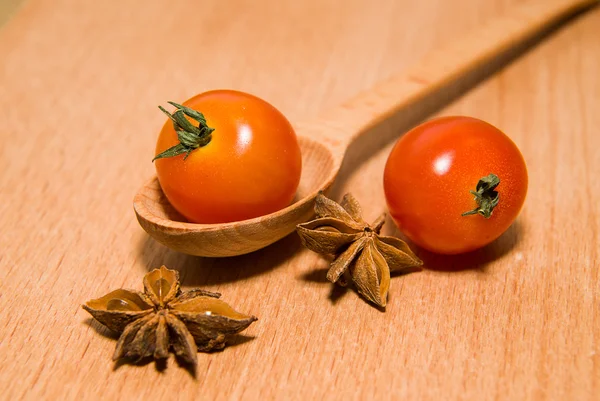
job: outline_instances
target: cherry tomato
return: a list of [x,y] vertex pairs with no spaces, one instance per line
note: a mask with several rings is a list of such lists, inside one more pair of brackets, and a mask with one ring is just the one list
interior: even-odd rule
[[[155,163],[157,174],[162,190],[173,207],[191,222],[200,223],[223,223],[253,218],[274,212],[289,205],[293,199],[300,180],[301,168],[301,154],[296,135],[291,125],[281,112],[264,100],[246,93],[230,90],[215,90],[199,94],[180,105],[170,103],[177,108],[172,114],[163,109],[170,117],[162,128],[157,142]],[[184,126],[186,121],[195,127],[186,129],[176,122],[177,118]]]
[[426,122],[403,135],[394,146],[388,158],[384,173],[384,191],[391,216],[403,233],[418,246],[437,253],[456,254],[471,251],[487,245],[507,230],[520,212],[526,196],[528,181],[526,165],[518,148],[503,132],[486,122],[471,117],[443,117]]

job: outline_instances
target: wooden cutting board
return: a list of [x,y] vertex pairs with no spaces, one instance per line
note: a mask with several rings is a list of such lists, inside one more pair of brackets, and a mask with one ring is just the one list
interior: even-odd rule
[[[519,220],[494,244],[475,254],[448,258],[415,251],[425,260],[425,271],[392,279],[389,301],[385,313],[366,304],[355,292],[334,287],[324,278],[328,263],[302,248],[295,234],[257,253],[226,259],[199,258],[176,253],[151,240],[137,223],[131,205],[135,191],[155,172],[151,160],[156,137],[164,118],[156,106],[170,100],[180,101],[204,90],[225,87],[252,92],[274,104],[293,122],[303,121],[409,66],[425,53],[468,32],[519,2],[515,0],[395,1],[391,0],[221,1],[124,1],[27,0],[0,30],[0,386],[3,399],[191,399],[597,400],[600,393],[600,327],[599,236],[600,108],[600,9],[596,8],[548,37],[544,42],[436,114],[461,114],[479,117],[501,128],[518,144],[528,164],[531,189]],[[152,363],[136,366],[111,362],[116,337],[90,318],[79,304],[119,287],[140,288],[144,273],[163,264],[180,271],[184,288],[198,287],[223,293],[223,299],[240,311],[256,315],[260,319],[221,352],[200,355],[195,378],[170,359],[162,372]],[[367,220],[385,210],[382,183],[383,167],[393,139],[374,137],[369,155],[353,149],[333,192],[339,197],[350,190],[364,206]],[[399,234],[390,220],[383,232]]]

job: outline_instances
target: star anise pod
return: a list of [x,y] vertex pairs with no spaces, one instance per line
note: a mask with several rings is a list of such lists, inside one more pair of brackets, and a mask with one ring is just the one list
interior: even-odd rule
[[83,307],[97,320],[110,329],[121,334],[112,359],[129,358],[139,361],[144,358],[166,359],[170,350],[187,363],[196,365],[198,351],[210,351],[225,348],[226,336],[240,332],[258,319],[253,316],[248,316],[235,311],[226,303],[218,299],[220,294],[197,289],[181,292],[178,272],[163,266],[146,274],[143,280],[144,292],[124,289],[115,290],[100,298],[88,301]]
[[405,273],[419,271],[422,261],[413,253],[405,242],[397,238],[378,235],[385,221],[385,212],[370,225],[363,220],[361,206],[349,192],[339,204],[321,194],[316,197],[315,210],[317,219],[297,226],[297,231],[304,245],[309,249],[320,254],[334,256],[326,278],[333,283],[345,284],[344,273],[348,272],[359,293],[368,300],[385,308],[390,282],[390,271]]

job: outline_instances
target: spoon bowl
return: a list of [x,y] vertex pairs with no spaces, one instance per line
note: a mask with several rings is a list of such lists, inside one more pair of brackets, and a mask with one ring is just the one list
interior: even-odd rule
[[296,126],[303,162],[301,179],[294,202],[290,206],[271,214],[247,220],[221,224],[196,224],[188,222],[172,208],[162,191],[156,176],[148,181],[134,197],[134,209],[140,225],[157,241],[176,251],[197,256],[224,257],[244,254],[266,247],[294,231],[297,224],[307,221],[313,214],[313,203],[319,191],[327,191],[332,185],[340,169],[346,149],[352,141],[376,126],[385,125],[394,130],[399,120],[450,85],[478,72],[531,41],[541,37],[581,12],[597,4],[597,0],[534,0],[514,6],[505,16],[496,19],[467,36],[429,54],[405,74],[387,80],[327,113],[312,123]]
[[134,197],[134,209],[138,220],[143,229],[159,242],[176,251],[197,256],[222,257],[239,255],[255,251],[273,243],[294,231],[296,224],[310,219],[313,214],[313,202],[319,191],[328,189],[332,184],[339,168],[331,148],[305,137],[299,137],[303,167],[300,183],[293,204],[287,207],[271,214],[237,222],[217,224],[200,224],[190,223],[172,207],[160,187],[157,177],[150,179]]

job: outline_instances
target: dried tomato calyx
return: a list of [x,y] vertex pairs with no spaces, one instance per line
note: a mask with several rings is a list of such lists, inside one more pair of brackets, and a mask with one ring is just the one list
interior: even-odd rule
[[[166,110],[161,106],[157,107],[166,114],[172,122],[180,143],[162,152],[154,157],[152,161],[157,159],[177,156],[181,154],[185,154],[184,161],[193,150],[207,145],[211,140],[214,128],[208,127],[205,117],[202,113],[182,105],[169,101],[168,103],[174,106],[177,110],[172,114]],[[187,117],[197,122],[198,126],[195,126]]]
[[475,196],[474,200],[476,201],[477,207],[471,210],[461,214],[463,216],[479,214],[486,218],[490,218],[493,212],[493,209],[499,204],[499,194],[495,189],[500,183],[499,177],[494,174],[489,174],[478,181],[475,192],[472,190],[469,192]]

